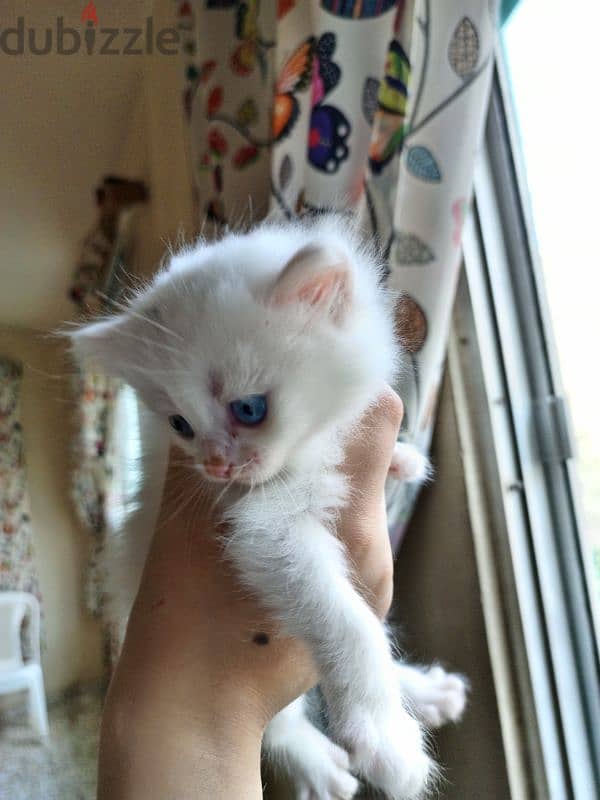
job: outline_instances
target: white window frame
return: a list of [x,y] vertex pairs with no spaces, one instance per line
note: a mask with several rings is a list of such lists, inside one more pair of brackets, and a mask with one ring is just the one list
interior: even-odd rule
[[465,465],[465,472],[488,637],[513,798],[597,800],[600,795],[600,673],[591,599],[587,589],[574,487],[570,426],[562,393],[530,213],[516,143],[501,55],[498,51],[484,146],[476,171],[474,207],[464,233],[465,275],[460,285],[449,351],[449,362]]

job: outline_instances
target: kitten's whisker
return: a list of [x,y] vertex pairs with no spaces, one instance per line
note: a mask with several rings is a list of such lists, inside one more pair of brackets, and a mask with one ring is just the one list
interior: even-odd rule
[[232,477],[225,485],[223,489],[217,497],[212,505],[212,509],[216,508],[219,503],[223,498],[227,492],[234,484],[234,480]]
[[196,491],[193,496],[192,506],[188,515],[188,539],[187,548],[188,560],[191,560],[191,552],[193,544],[193,533],[192,526],[195,520],[197,513],[203,502],[205,502],[209,495],[208,488],[205,482],[200,482],[197,487]]
[[152,376],[158,376],[163,375],[167,376],[176,375],[189,375],[189,369],[183,368],[175,368],[171,369],[159,368],[145,368],[136,364],[131,363],[127,364],[127,368],[135,371],[141,374],[144,374]]
[[181,357],[182,353],[181,351],[160,342],[136,335],[128,331],[121,330],[119,333],[120,336],[126,336],[141,343],[151,347],[158,347],[171,353]]
[[161,242],[164,246],[170,257],[174,256],[174,249],[172,244],[170,238],[165,236],[161,236],[160,239]]
[[284,478],[284,476],[287,471],[288,470],[284,467],[278,475],[274,476],[277,481],[282,484],[283,487],[286,491],[290,499],[294,505],[294,513],[297,513],[300,509],[298,505],[297,501],[294,497],[287,483]]
[[199,483],[193,482],[193,488],[196,488],[196,492],[188,492],[189,483],[192,482],[193,475],[185,476],[190,479],[185,486],[179,484],[174,488],[182,490],[178,496],[184,498],[182,503],[177,504],[177,505],[173,511],[165,520],[161,520],[158,527],[160,529],[167,525],[175,519],[189,504],[196,496],[198,489],[202,489],[203,487],[201,480],[197,482]]
[[119,310],[130,316],[141,320],[150,324],[159,330],[178,339],[180,341],[185,341],[184,337],[151,318],[137,312],[132,309],[131,307],[117,301],[105,294],[96,290],[96,294]]

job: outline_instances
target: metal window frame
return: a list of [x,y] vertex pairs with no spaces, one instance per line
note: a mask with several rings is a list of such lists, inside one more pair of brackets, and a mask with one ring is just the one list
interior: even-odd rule
[[491,652],[513,797],[586,800],[600,797],[600,672],[592,612],[586,581],[572,471],[572,450],[568,416],[564,403],[523,175],[518,163],[518,152],[501,55],[498,51],[483,150],[476,169],[474,210],[464,232],[465,282],[459,293],[450,349],[450,365],[465,459],[465,468]]

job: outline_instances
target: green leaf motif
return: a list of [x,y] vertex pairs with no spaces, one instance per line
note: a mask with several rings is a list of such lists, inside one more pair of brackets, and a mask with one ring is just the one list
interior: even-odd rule
[[237,113],[237,121],[243,125],[249,126],[258,120],[258,110],[254,99],[248,97],[239,107]]
[[429,246],[420,238],[415,234],[400,231],[395,234],[394,259],[396,263],[404,265],[421,265],[429,263],[435,259],[435,255]]
[[440,169],[436,160],[432,154],[426,147],[420,146],[414,146],[408,149],[406,162],[408,171],[415,177],[424,181],[437,183],[441,181],[442,177]]

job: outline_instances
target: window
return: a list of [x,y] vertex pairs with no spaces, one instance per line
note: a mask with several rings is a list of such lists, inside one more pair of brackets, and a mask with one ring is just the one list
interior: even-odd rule
[[113,452],[112,467],[112,474],[107,505],[108,524],[113,532],[121,531],[126,519],[138,508],[142,477],[141,425],[137,398],[133,389],[124,383],[117,392],[114,415],[113,441],[110,446]]
[[[600,315],[592,306],[600,280],[593,267],[598,247],[593,225],[595,178],[600,177],[592,142],[598,131],[583,104],[572,99],[586,92],[573,81],[587,82],[587,95],[594,96],[591,32],[587,43],[572,32],[586,25],[595,30],[589,5],[522,0],[507,26],[499,49],[483,151],[476,171],[474,208],[464,233],[465,277],[460,287],[449,355],[482,593],[513,797],[590,800],[600,796],[600,670],[598,656],[598,581],[594,569],[598,546],[599,426],[594,406],[593,348],[600,339]],[[587,135],[591,152],[585,160]]]
[[572,422],[576,467],[572,475],[579,504],[579,518],[582,550],[598,637],[600,637],[600,418],[594,385],[595,345],[600,342],[600,316],[597,305],[600,294],[600,244],[597,195],[600,184],[600,118],[594,98],[597,93],[597,33],[600,17],[598,7],[583,0],[575,0],[567,6],[554,0],[523,0],[503,29],[503,43],[524,176],[527,185],[535,237],[553,332],[553,341],[562,378],[560,393],[565,395]]

